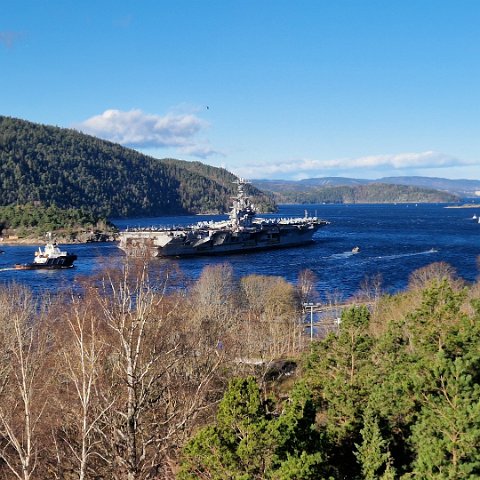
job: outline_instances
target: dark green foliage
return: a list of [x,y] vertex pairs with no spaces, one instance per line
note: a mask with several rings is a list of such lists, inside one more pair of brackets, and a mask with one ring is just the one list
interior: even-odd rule
[[466,291],[454,292],[444,280],[425,290],[424,297],[420,311],[422,318],[427,317],[432,325],[436,326],[437,334],[433,335],[435,329],[431,326],[425,333],[426,338],[432,339],[430,346],[426,343],[422,346],[426,358],[423,369],[424,380],[423,395],[418,419],[412,429],[411,444],[416,455],[412,470],[417,478],[473,479],[480,478],[480,312],[478,299],[472,300],[473,314],[471,318],[460,312],[461,300],[465,298]]
[[443,349],[448,335],[451,328],[455,329],[459,319],[463,316],[460,313],[460,308],[466,294],[466,290],[454,291],[452,287],[447,279],[433,281],[424,291],[421,306],[409,315],[408,322],[412,334],[410,338],[413,347],[434,353]]
[[478,373],[480,369],[480,359],[477,353],[472,356],[470,352],[452,359],[440,352],[437,356],[429,372],[434,387],[424,398],[418,420],[414,426],[411,441],[416,454],[413,470],[416,478],[425,479],[437,478],[452,479],[469,479],[480,478],[480,386],[478,382]]
[[368,381],[370,357],[373,340],[368,332],[370,314],[366,307],[354,307],[343,312],[338,335],[330,335],[325,341],[315,344],[307,364],[306,381],[313,390],[317,405],[322,413],[322,423],[328,433],[329,442],[331,446],[330,456],[334,464],[338,466],[338,475],[344,475],[350,478],[359,473],[359,467],[354,456],[355,444],[361,441],[360,431],[362,426],[362,415],[368,399],[367,381]]
[[389,451],[389,443],[383,436],[378,419],[370,409],[366,409],[363,418],[363,428],[360,430],[362,441],[361,445],[356,445],[357,449],[356,455],[358,460],[361,465],[362,473],[366,480],[375,480],[380,478],[385,479],[394,477],[395,472],[391,465],[392,463],[391,455]]
[[[423,479],[480,479],[480,301],[475,297],[467,309],[465,302],[469,290],[460,288],[453,282],[444,279],[430,282],[421,292],[410,292],[411,308],[402,315],[393,316],[376,335],[372,335],[368,311],[355,308],[345,312],[339,332],[314,345],[305,363],[305,380],[312,389],[317,407],[317,419],[327,433],[329,465],[335,473],[335,478],[370,479],[418,478]],[[387,298],[383,300],[395,308],[395,298]]]
[[[115,217],[208,212],[223,212],[229,209],[231,195],[237,190],[232,182],[236,178],[226,170],[177,160],[158,160],[109,142],[71,130],[36,124],[16,119],[0,116],[0,205],[21,204],[37,202],[47,205],[54,204],[63,209],[74,208],[86,209],[98,215]],[[266,208],[273,208],[273,201],[252,187],[252,193],[259,198],[257,204]]]
[[4,207],[0,207],[0,235],[5,230],[12,230],[16,233],[27,232],[31,234],[41,235],[51,231],[70,231],[78,229],[95,229],[102,222],[102,229],[109,228],[110,230],[115,228],[104,219],[100,219],[91,213],[82,209],[61,209],[53,205],[47,207],[30,203],[25,205],[12,205]]
[[257,383],[252,377],[245,379],[236,379],[231,382],[219,406],[216,423],[201,430],[185,447],[181,470],[178,478],[185,480],[190,479],[206,478],[220,480],[230,479],[241,480],[266,479],[289,480],[304,480],[323,479],[322,468],[325,459],[320,450],[321,446],[320,435],[314,428],[315,412],[309,393],[305,386],[300,384],[293,391],[280,413],[273,413],[274,403],[262,401]]

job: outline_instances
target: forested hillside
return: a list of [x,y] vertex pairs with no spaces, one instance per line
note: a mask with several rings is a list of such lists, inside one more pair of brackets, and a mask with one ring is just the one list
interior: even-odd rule
[[[208,212],[222,212],[228,210],[231,195],[235,192],[234,175],[223,169],[170,159],[160,160],[149,157],[127,148],[73,130],[37,124],[17,119],[0,116],[0,205],[21,204],[36,202],[47,205],[53,204],[61,208],[82,208],[97,215],[115,217]],[[265,209],[273,209],[273,201],[253,187],[249,190],[255,197],[255,203]]]
[[395,184],[373,183],[354,185],[319,185],[306,182],[257,181],[253,183],[260,189],[272,192],[277,203],[396,203],[440,203],[455,202],[459,200],[458,196],[449,193],[427,188]]

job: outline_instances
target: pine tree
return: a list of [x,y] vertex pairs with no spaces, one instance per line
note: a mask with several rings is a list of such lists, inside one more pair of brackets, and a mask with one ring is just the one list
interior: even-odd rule
[[425,480],[433,478],[458,479],[472,479],[480,477],[480,384],[474,379],[480,368],[480,358],[477,354],[473,356],[468,352],[463,357],[450,358],[441,351],[437,356],[436,363],[431,372],[432,377],[436,379],[436,388],[426,396],[418,421],[413,429],[412,443],[417,453],[413,470],[416,477]]
[[310,393],[303,384],[294,389],[282,412],[274,416],[268,412],[275,405],[262,402],[258,386],[253,376],[246,379],[236,379],[231,382],[220,404],[215,424],[208,426],[200,431],[185,447],[179,476],[180,480],[190,480],[205,478],[216,480],[262,480],[266,479],[285,480],[306,480],[321,479],[324,459],[321,453],[320,435],[314,429],[315,411],[311,402]]
[[342,315],[340,329],[337,335],[331,335],[325,340],[314,346],[314,350],[307,362],[306,381],[312,389],[328,434],[329,443],[332,447],[330,454],[333,463],[339,470],[338,476],[352,477],[358,474],[360,470],[353,452],[356,444],[361,440],[360,436],[363,410],[367,402],[370,389],[368,383],[371,351],[373,340],[368,331],[370,316],[368,309],[362,306],[345,310]]
[[388,442],[382,435],[377,417],[368,407],[363,417],[364,425],[361,431],[362,441],[361,445],[356,445],[357,451],[355,454],[361,466],[364,480],[374,480],[390,478],[395,474],[392,464],[392,460],[391,455],[388,449]]

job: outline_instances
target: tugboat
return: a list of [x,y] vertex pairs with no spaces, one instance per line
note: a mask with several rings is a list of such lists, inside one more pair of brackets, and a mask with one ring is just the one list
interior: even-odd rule
[[73,267],[73,262],[77,259],[77,255],[60,250],[56,242],[52,240],[50,231],[48,234],[48,241],[43,249],[40,247],[35,253],[35,257],[32,263],[22,264],[16,264],[15,268],[19,270],[46,269],[64,269]]
[[128,229],[120,233],[119,248],[126,252],[128,256],[167,257],[182,257],[196,255],[218,255],[234,253],[243,253],[267,249],[301,246],[313,242],[312,237],[318,229],[328,225],[328,221],[308,216],[308,212],[301,218],[265,219],[256,217],[256,209],[245,194],[244,187],[247,181],[239,178],[236,182],[238,189],[237,196],[233,198],[233,203],[228,220],[215,222],[209,221],[181,228],[168,228],[160,227],[149,229]]

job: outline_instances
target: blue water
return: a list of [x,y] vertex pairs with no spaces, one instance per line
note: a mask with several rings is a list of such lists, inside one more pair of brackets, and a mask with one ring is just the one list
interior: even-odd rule
[[[316,232],[314,244],[304,247],[216,257],[201,257],[181,259],[151,259],[152,271],[178,266],[187,281],[197,279],[205,265],[229,263],[238,277],[250,274],[277,275],[296,283],[299,272],[305,269],[313,270],[318,280],[317,287],[322,296],[338,292],[344,299],[358,292],[365,279],[381,275],[383,291],[391,293],[404,289],[407,285],[409,275],[415,270],[434,262],[445,261],[455,268],[459,276],[469,282],[475,281],[479,275],[476,260],[480,253],[480,224],[472,219],[473,214],[480,215],[480,204],[478,209],[448,209],[443,205],[311,205],[307,207],[310,214],[329,220],[332,224]],[[124,254],[114,243],[98,243],[61,246],[79,256],[73,269],[58,271],[16,271],[11,267],[16,263],[31,262],[36,246],[0,246],[5,251],[0,256],[0,283],[14,282],[26,285],[37,291],[55,291],[81,288],[82,282],[92,282],[106,267],[119,266],[124,260]],[[223,215],[206,216],[166,217],[120,220],[112,220],[122,229],[128,226],[184,225],[206,220],[227,218]],[[303,216],[305,205],[281,206],[278,214],[264,217]],[[354,255],[351,251],[354,246],[360,247],[360,253]]]

